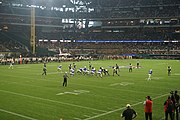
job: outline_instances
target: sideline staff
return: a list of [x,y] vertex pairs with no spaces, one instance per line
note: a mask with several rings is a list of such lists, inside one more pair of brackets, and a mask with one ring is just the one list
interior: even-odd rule
[[137,115],[137,112],[136,114],[135,110],[132,109],[129,103],[128,105],[127,103],[126,107],[127,109],[123,111],[123,113],[121,115],[122,119],[124,116],[124,120],[130,120],[134,119]]

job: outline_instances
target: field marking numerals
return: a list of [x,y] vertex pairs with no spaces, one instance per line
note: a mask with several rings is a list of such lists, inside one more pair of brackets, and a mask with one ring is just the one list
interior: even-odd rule
[[130,85],[135,83],[126,82],[122,82],[120,83],[115,83],[108,85],[111,86],[117,86],[118,85],[125,86]]
[[63,95],[68,94],[77,95],[85,93],[89,93],[91,91],[81,90],[75,90],[71,92],[67,91],[62,93],[55,94],[58,95]]

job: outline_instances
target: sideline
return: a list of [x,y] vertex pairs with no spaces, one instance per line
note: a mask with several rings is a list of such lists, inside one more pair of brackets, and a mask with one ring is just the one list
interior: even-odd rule
[[20,117],[25,118],[31,120],[37,120],[37,119],[30,117],[20,114],[13,112],[2,109],[0,109],[1,112],[3,112],[14,115]]
[[[110,111],[100,114],[93,116],[82,120],[89,120],[103,116],[116,112],[122,110],[126,108],[127,107],[124,107]],[[153,100],[163,97],[169,95],[169,93],[165,94],[164,94],[156,97],[151,100]],[[137,102],[139,103],[132,104],[132,106],[136,106],[143,103],[144,102]],[[179,90],[178,89],[178,91],[179,91]]]

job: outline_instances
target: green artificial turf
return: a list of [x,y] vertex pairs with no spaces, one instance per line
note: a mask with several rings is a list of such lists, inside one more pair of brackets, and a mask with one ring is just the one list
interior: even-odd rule
[[[138,69],[134,68],[131,74],[129,73],[127,68],[121,68],[119,72],[120,76],[112,76],[112,68],[108,67],[117,64],[120,66],[127,66],[131,63],[136,67],[137,60],[102,60],[100,61],[91,61],[91,64],[98,70],[101,66],[109,70],[110,76],[103,76],[103,78],[92,76],[76,74],[68,79],[68,86],[63,88],[62,84],[64,71],[68,71],[68,65],[74,62],[47,63],[47,75],[42,75],[43,63],[37,64],[14,65],[14,69],[9,69],[7,65],[0,65],[0,120],[60,120],[61,117],[64,120],[121,120],[120,115],[125,108],[126,104],[131,104],[133,109],[138,113],[136,120],[144,120],[144,109],[143,102],[147,95],[151,96],[153,103],[153,120],[161,120],[164,116],[163,104],[171,91],[178,90],[180,94],[180,60],[139,60],[141,68]],[[86,66],[88,69],[89,61],[81,61],[76,63],[78,69],[79,68]],[[152,81],[147,81],[149,69],[153,69]],[[167,76],[167,68],[169,64],[172,68],[172,72],[171,76]],[[62,67],[62,71],[58,73],[57,68],[61,63]]]

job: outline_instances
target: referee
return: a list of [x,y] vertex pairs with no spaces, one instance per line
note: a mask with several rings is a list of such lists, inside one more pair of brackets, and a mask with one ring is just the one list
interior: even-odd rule
[[65,86],[66,88],[67,84],[67,78],[69,78],[67,72],[65,72],[64,76],[63,74],[64,81],[63,82],[63,86]]

